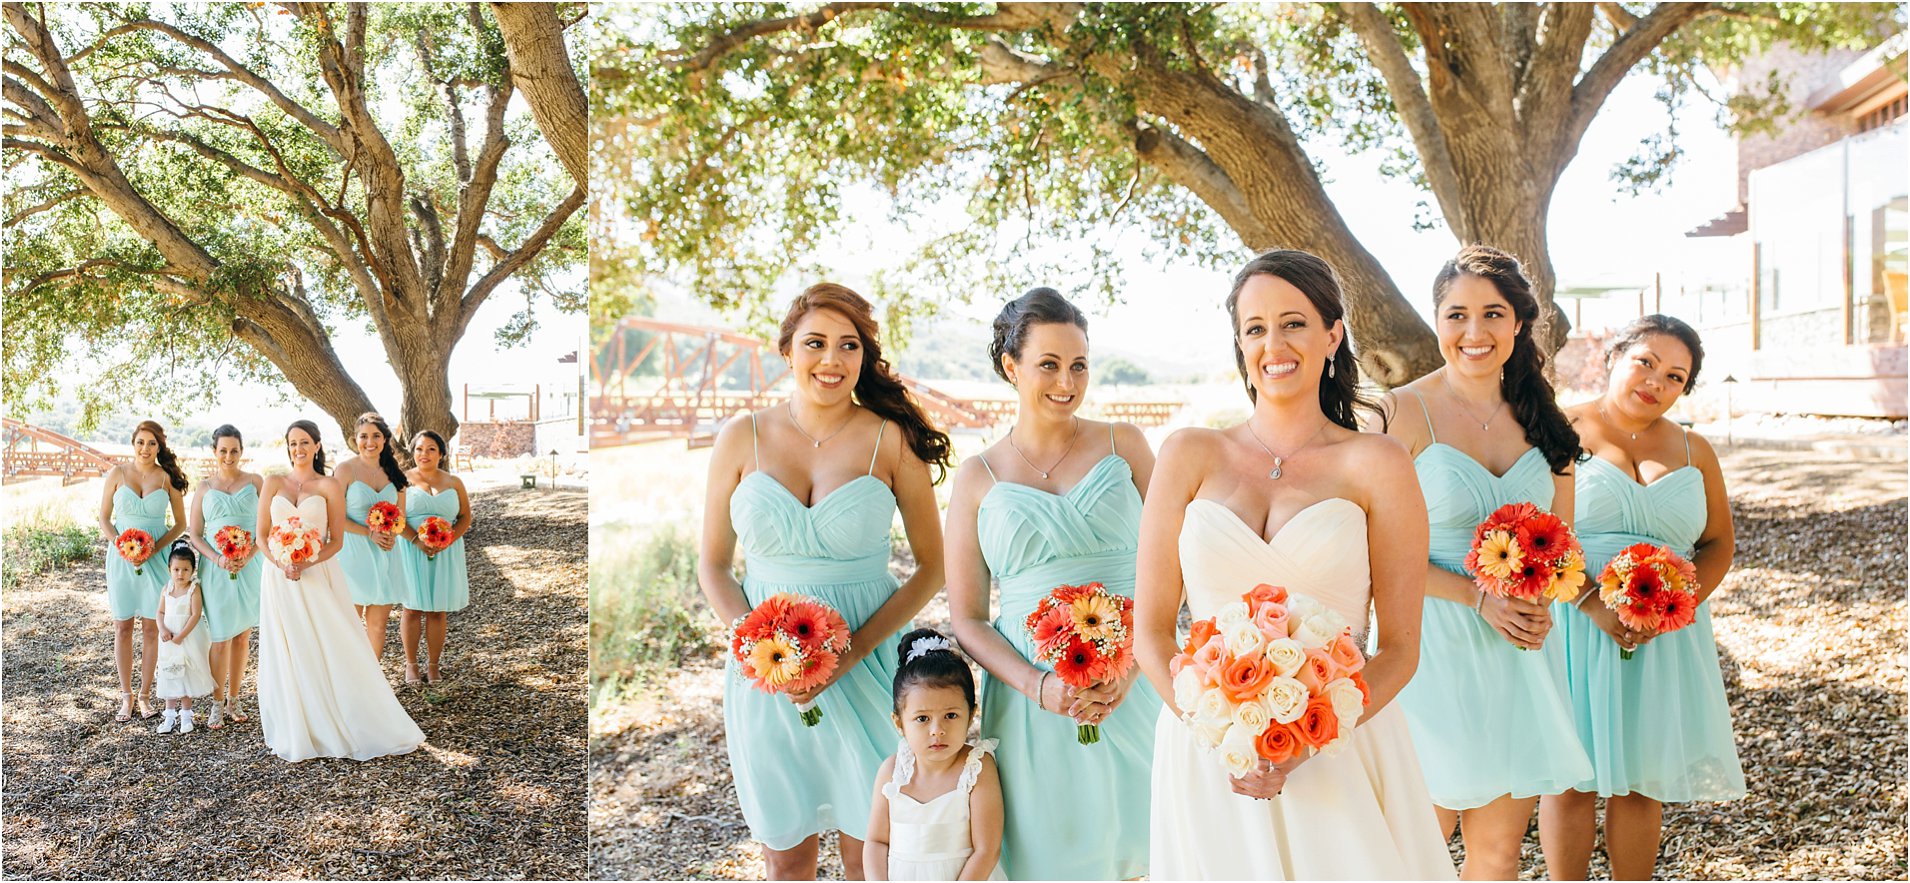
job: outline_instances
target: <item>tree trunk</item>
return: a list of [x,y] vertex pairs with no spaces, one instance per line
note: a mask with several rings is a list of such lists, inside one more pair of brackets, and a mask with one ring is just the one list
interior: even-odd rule
[[587,104],[564,42],[564,27],[552,3],[491,3],[492,8],[503,36],[514,84],[524,95],[542,133],[577,185],[588,188],[587,143]]

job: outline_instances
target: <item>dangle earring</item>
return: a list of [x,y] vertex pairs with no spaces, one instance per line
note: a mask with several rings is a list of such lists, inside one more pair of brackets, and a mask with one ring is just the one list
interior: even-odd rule
[[1326,373],[1329,379],[1335,377],[1335,365],[1331,359],[1329,359],[1328,368]]

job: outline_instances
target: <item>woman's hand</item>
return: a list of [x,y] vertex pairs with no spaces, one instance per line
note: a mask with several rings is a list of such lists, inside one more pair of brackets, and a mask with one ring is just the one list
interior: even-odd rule
[[1274,765],[1263,759],[1259,760],[1257,770],[1245,776],[1230,776],[1230,785],[1235,793],[1259,799],[1269,799],[1279,795],[1292,771],[1305,761],[1307,755],[1297,755],[1282,764]]
[[395,543],[393,534],[389,531],[377,530],[373,530],[368,532],[374,542],[381,550],[389,551],[394,547]]
[[1068,707],[1068,713],[1081,725],[1099,725],[1121,705],[1132,686],[1139,670],[1126,677],[1096,683],[1074,694],[1074,702]]
[[1549,608],[1544,604],[1513,598],[1485,594],[1479,614],[1508,642],[1520,647],[1535,650],[1540,648],[1552,625]]
[[1631,630],[1619,620],[1616,612],[1602,602],[1592,600],[1581,605],[1577,608],[1602,631],[1608,635],[1622,650],[1631,651],[1642,645],[1654,635]]
[[294,581],[298,581],[302,572],[302,566],[297,563],[287,563],[283,568],[283,572],[287,579]]
[[1074,688],[1064,682],[1061,678],[1051,673],[1040,679],[1038,695],[1029,697],[1035,700],[1041,710],[1080,721],[1070,713],[1069,708],[1078,695]]
[[[800,706],[807,705],[815,701],[830,687],[848,673],[863,659],[865,655],[853,655],[853,648],[850,653],[839,657],[835,671],[825,683],[813,689],[799,693],[791,692],[786,694],[791,701]],[[852,637],[851,648],[856,645]]]

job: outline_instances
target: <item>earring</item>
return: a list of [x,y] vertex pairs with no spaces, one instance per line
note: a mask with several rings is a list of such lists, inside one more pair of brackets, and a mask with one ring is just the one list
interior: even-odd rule
[[1328,378],[1333,378],[1335,375],[1335,363],[1329,358],[1328,368],[1326,373]]

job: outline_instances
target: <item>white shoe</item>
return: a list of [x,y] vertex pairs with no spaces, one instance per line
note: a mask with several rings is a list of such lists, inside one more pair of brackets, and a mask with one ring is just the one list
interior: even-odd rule
[[177,711],[169,708],[164,711],[162,722],[156,727],[156,732],[160,734],[165,734],[173,732],[177,723]]
[[194,713],[192,709],[188,708],[181,711],[180,724],[178,731],[180,734],[193,732],[194,727]]

